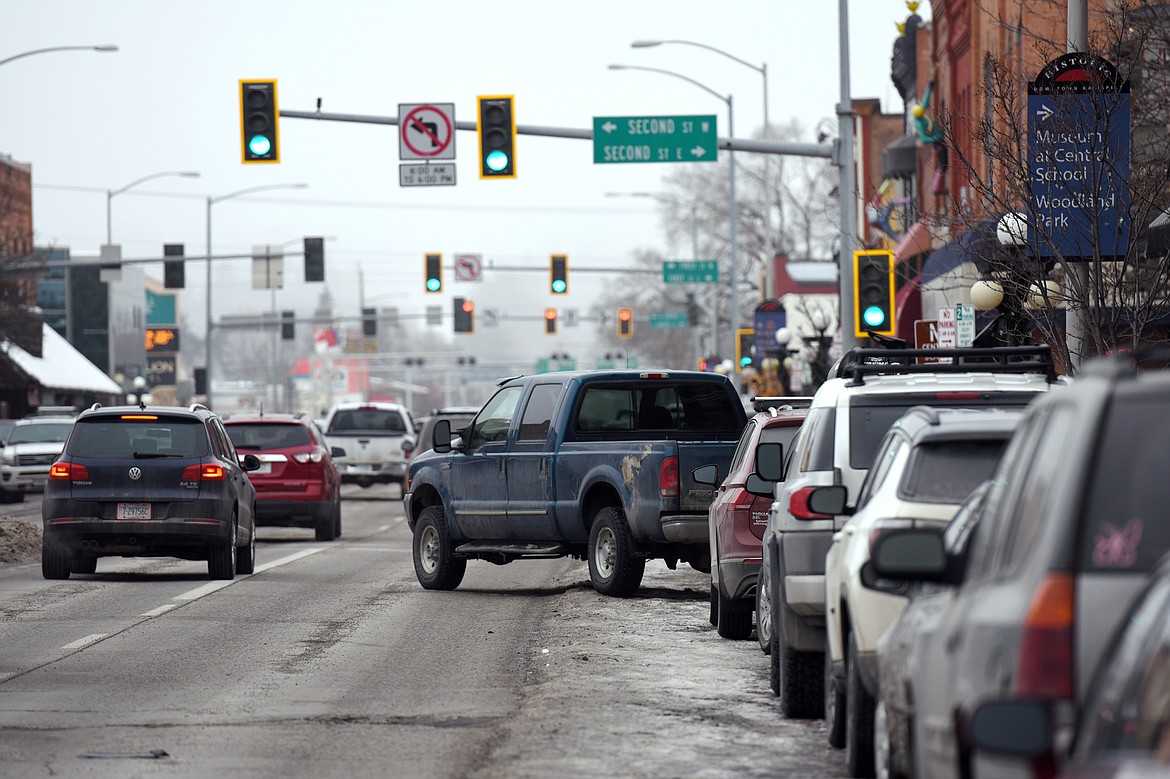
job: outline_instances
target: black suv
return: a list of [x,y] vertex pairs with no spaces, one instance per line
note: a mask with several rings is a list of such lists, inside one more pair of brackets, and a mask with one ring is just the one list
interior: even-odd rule
[[67,579],[71,573],[94,573],[99,556],[149,557],[168,556],[191,560],[208,560],[209,578],[231,580],[237,573],[252,574],[255,561],[255,491],[245,471],[258,469],[261,461],[251,453],[240,458],[219,417],[204,406],[172,407],[123,406],[104,408],[97,404],[79,415],[59,457],[51,467],[42,502],[42,574],[47,579]]

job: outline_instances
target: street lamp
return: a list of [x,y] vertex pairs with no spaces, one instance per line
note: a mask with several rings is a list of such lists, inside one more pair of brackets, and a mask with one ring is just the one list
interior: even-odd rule
[[[729,339],[727,354],[735,354],[735,332],[738,327],[740,317],[738,287],[738,259],[737,236],[738,213],[736,201],[736,186],[734,150],[729,148],[729,209],[731,256],[730,271],[731,303]],[[723,96],[702,83],[676,72],[657,68],[612,64],[607,67],[612,70],[639,70],[660,73],[686,81],[722,100],[727,104],[729,115],[728,138],[734,141],[734,112],[732,95]]]
[[300,189],[307,188],[308,184],[304,183],[280,184],[265,185],[244,189],[220,196],[208,196],[206,202],[206,283],[205,316],[205,376],[206,388],[205,399],[206,405],[210,408],[212,404],[212,271],[212,206],[217,203],[252,193],[280,189]]
[[[762,76],[763,88],[763,118],[765,139],[770,137],[768,76],[766,62],[758,66],[726,51],[710,45],[690,40],[667,39],[661,40],[652,39],[634,41],[630,46],[634,48],[646,48],[669,44],[677,44],[697,47],[716,53],[758,72]],[[763,296],[766,300],[772,293],[774,288],[774,238],[771,222],[771,215],[773,204],[771,200],[771,167],[772,155],[764,155],[765,177],[764,191],[767,202],[764,212],[766,221],[765,228],[765,291]]]
[[[833,323],[820,307],[816,307],[809,314],[808,320],[816,335],[798,333],[787,327],[780,328],[776,331],[774,339],[787,356],[783,360],[784,374],[784,383],[787,389],[790,385],[790,371],[793,364],[793,356],[802,355],[810,367],[814,387],[813,391],[827,380],[829,367],[828,363],[832,337],[825,335]],[[801,347],[790,346],[794,338],[799,338],[802,343]],[[810,343],[815,342],[815,350]]]
[[114,52],[118,51],[118,46],[110,44],[104,44],[100,45],[58,46],[32,50],[17,54],[0,60],[0,66],[20,58],[39,54],[59,51],[80,50],[89,50],[101,52]]
[[111,205],[113,197],[149,180],[162,177],[173,176],[196,178],[200,176],[200,172],[188,171],[168,171],[151,174],[138,179],[116,190],[107,190],[107,244],[112,244],[112,212]]

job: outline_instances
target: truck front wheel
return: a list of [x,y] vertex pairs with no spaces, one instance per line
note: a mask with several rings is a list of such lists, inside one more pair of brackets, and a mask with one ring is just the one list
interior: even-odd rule
[[452,590],[458,587],[464,577],[467,560],[454,557],[454,548],[442,506],[433,505],[425,508],[420,514],[413,531],[413,560],[417,578],[425,590]]
[[630,531],[623,512],[617,508],[608,506],[600,509],[595,515],[591,526],[589,538],[588,558],[591,581],[595,590],[602,594],[615,597],[628,597],[638,590],[643,576],[646,560],[635,553]]

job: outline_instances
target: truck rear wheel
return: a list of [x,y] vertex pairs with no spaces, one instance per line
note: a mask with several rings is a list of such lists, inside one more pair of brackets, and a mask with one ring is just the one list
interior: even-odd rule
[[600,509],[594,516],[589,535],[588,559],[590,575],[594,589],[602,594],[614,597],[628,597],[638,590],[643,576],[646,560],[635,553],[631,535],[625,516],[619,508],[607,506]]
[[437,504],[424,508],[415,525],[413,533],[413,558],[417,579],[424,589],[435,590],[452,590],[458,587],[465,575],[467,560],[454,557],[454,546],[447,524],[443,508]]

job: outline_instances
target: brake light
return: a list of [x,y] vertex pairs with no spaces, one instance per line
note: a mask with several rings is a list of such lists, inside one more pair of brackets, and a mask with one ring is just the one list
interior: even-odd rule
[[808,499],[814,487],[805,487],[799,489],[790,496],[789,507],[789,512],[795,519],[806,520],[831,519],[833,515],[819,514],[812,511],[808,505]]
[[311,452],[292,454],[294,461],[301,464],[318,463],[323,462],[324,456],[324,451],[317,449]]
[[140,421],[144,420],[149,421],[154,421],[158,419],[157,415],[141,414],[125,414],[120,416],[120,419],[125,420],[131,420]]
[[981,393],[976,391],[953,391],[951,392],[939,392],[935,394],[936,399],[943,400],[972,400],[981,398]]
[[183,481],[221,480],[225,479],[226,475],[224,468],[220,465],[216,463],[204,463],[188,466],[184,470],[181,479]]
[[1021,695],[1062,698],[1073,698],[1073,626],[1075,611],[1075,590],[1073,577],[1067,573],[1058,572],[1047,575],[1033,595],[1025,620],[1019,654],[1016,692]]
[[660,478],[659,489],[661,497],[678,497],[680,492],[679,473],[679,465],[677,456],[670,456],[664,459],[660,471]]
[[53,480],[88,480],[90,477],[87,468],[83,465],[70,462],[58,462],[51,465],[49,474],[49,478]]

